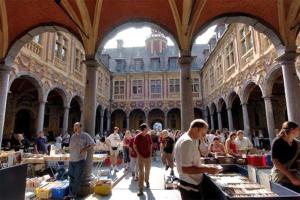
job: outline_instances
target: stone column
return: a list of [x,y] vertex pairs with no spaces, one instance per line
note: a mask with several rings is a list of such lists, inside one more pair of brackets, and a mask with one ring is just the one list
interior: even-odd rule
[[265,107],[267,123],[269,136],[270,142],[271,145],[273,140],[276,136],[275,135],[275,127],[273,111],[271,97],[264,97]]
[[111,115],[109,109],[107,112],[107,129],[110,133],[111,126],[110,128],[111,124]]
[[231,108],[227,108],[228,121],[229,127],[229,131],[233,131],[233,123],[232,112]]
[[222,121],[221,112],[219,112],[221,111],[217,112],[218,120],[218,129],[221,130],[222,130]]
[[0,150],[1,148],[2,140],[3,136],[4,126],[6,109],[7,97],[8,92],[9,88],[9,75],[12,68],[2,64],[0,64]]
[[64,113],[63,124],[63,135],[68,131],[69,119],[69,110],[70,108],[66,106],[64,109]]
[[181,56],[178,61],[180,65],[181,71],[180,69],[181,83],[181,88],[180,86],[181,94],[181,130],[186,131],[188,130],[191,122],[194,118],[193,102],[191,72],[191,64],[193,60],[194,59],[190,56]]
[[148,112],[145,112],[145,122],[149,127],[148,120]]
[[[86,73],[85,97],[84,100],[84,110],[83,114],[84,114],[83,120],[84,120],[83,126],[83,130],[90,134],[94,139],[95,133],[95,126],[97,103],[96,99],[97,97],[98,76],[98,72],[97,70],[100,66],[99,62],[93,59],[87,59],[85,62],[87,70]],[[92,182],[93,178],[92,172],[93,164],[93,149],[89,149],[87,154],[87,158],[84,165],[83,178],[79,194],[85,196],[93,192],[93,186]]]
[[206,110],[202,110],[203,116],[203,118],[207,123],[208,121],[207,111]]
[[38,119],[37,124],[37,132],[42,131],[43,131],[44,121],[45,106],[46,102],[42,100],[40,100],[39,103]]
[[104,109],[101,109],[100,114],[100,133],[103,137],[104,131],[103,129],[104,125]]
[[300,124],[300,106],[299,102],[300,96],[300,91],[299,80],[297,76],[295,65],[295,61],[297,56],[297,52],[287,52],[282,56],[278,59],[281,63],[282,64],[282,68],[284,84],[286,101],[288,118],[289,121],[293,121],[299,124]]
[[249,137],[250,135],[250,128],[249,117],[248,113],[247,104],[245,103],[243,104],[242,104],[243,120],[244,126],[244,130],[245,136]]
[[91,135],[93,138],[95,134],[95,125],[96,115],[97,95],[98,78],[98,74],[97,70],[99,66],[100,68],[100,63],[97,61],[93,59],[89,59],[85,61],[85,62],[87,69],[86,76],[86,80],[84,104],[84,122],[83,126],[85,131]]
[[80,123],[83,124],[84,122],[84,114],[83,110],[80,110]]
[[127,114],[126,117],[126,126],[128,127],[126,127],[129,131],[130,129],[130,123],[129,114]]
[[213,114],[210,115],[211,121],[211,130],[215,130],[214,123],[214,119]]
[[168,122],[167,113],[168,112],[164,113],[164,129],[167,129],[168,127]]

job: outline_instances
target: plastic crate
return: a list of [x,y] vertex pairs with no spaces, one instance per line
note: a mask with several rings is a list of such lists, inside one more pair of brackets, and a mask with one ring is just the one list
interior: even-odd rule
[[110,195],[112,192],[112,181],[109,179],[104,180],[104,179],[102,180],[97,180],[94,187],[94,193],[98,195],[105,196]]
[[69,183],[67,182],[61,182],[61,185],[56,186],[52,188],[52,198],[55,199],[63,199],[64,197],[68,195],[69,191]]
[[51,188],[54,187],[50,184],[52,183],[48,183],[48,184],[42,187],[40,187],[36,188],[36,191],[35,191],[37,199],[50,199],[52,196]]

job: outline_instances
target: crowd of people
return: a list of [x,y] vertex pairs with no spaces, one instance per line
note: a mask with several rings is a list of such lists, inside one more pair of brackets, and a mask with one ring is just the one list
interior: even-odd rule
[[[151,130],[146,123],[141,124],[138,130],[120,132],[119,127],[114,127],[113,131],[110,135],[104,136],[97,135],[93,139],[89,134],[82,131],[80,122],[74,123],[74,132],[71,136],[68,134],[56,136],[55,146],[58,148],[69,147],[70,155],[69,175],[70,177],[70,194],[76,197],[82,177],[83,168],[83,164],[86,158],[87,151],[92,148],[97,152],[109,154],[111,164],[110,169],[116,172],[120,169],[117,162],[122,154],[124,170],[131,172],[133,181],[138,181],[139,189],[138,196],[143,195],[144,189],[150,187],[149,177],[151,168],[151,162],[159,156],[166,170],[170,170],[170,176],[174,175],[174,167],[176,166],[180,181],[180,185],[179,189],[183,199],[197,199],[202,195],[201,186],[203,173],[209,173],[214,174],[220,172],[221,169],[216,166],[205,166],[199,158],[213,156],[211,157],[224,156],[243,157],[256,150],[257,145],[253,146],[253,142],[257,143],[254,138],[247,137],[242,130],[229,132],[227,129],[210,131],[207,123],[201,119],[197,119],[191,122],[189,130],[185,132],[177,131],[166,129],[159,131]],[[300,153],[300,142],[296,139],[300,133],[298,125],[293,122],[284,122],[272,144],[271,155],[274,166],[271,174],[272,180],[299,192],[300,180],[300,176],[292,171],[296,166]],[[47,154],[49,153],[47,137],[45,137],[43,131],[39,131],[36,136],[34,146],[34,153]],[[28,149],[31,143],[20,133],[13,135],[10,142],[11,148],[17,149]]]
[[[149,129],[147,124],[142,124],[140,130],[132,131],[127,130],[124,135],[115,137],[111,136],[104,138],[96,144],[110,149],[111,156],[114,155],[112,147],[117,147],[120,151],[123,143],[123,150],[125,170],[129,170],[132,172],[133,180],[139,181],[139,186],[140,190],[138,195],[142,195],[144,188],[144,181],[149,188],[149,174],[151,166],[151,160],[155,158],[158,152],[166,170],[171,169],[170,175],[174,175],[174,167],[176,162],[177,171],[179,175],[180,183],[179,189],[183,199],[198,199],[201,195],[201,182],[203,173],[208,173],[215,174],[221,170],[215,166],[206,166],[201,164],[200,157],[217,156],[223,156],[244,157],[250,153],[256,152],[259,143],[257,141],[255,137],[251,138],[247,137],[242,130],[229,132],[227,129],[212,131],[208,130],[208,124],[202,120],[198,119],[191,122],[188,132],[175,131],[167,129],[158,132]],[[299,130],[298,125],[292,122],[285,122],[281,130],[273,142],[271,152],[274,165],[272,172],[272,180],[295,190],[300,186],[300,177],[289,171],[291,167],[295,167],[295,162],[300,154],[300,144],[296,137],[299,137]],[[116,126],[112,135],[117,135],[119,130]],[[113,161],[111,169],[116,169],[116,165]],[[253,143],[258,144],[253,146]]]

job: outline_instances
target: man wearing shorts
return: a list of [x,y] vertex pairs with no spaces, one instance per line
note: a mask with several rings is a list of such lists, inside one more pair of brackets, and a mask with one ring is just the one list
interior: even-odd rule
[[121,140],[119,135],[118,133],[119,129],[118,127],[114,127],[114,132],[112,134],[108,136],[107,141],[109,141],[110,145],[110,153],[111,165],[111,169],[114,169],[116,173],[117,171],[118,173],[117,164],[117,159],[119,152],[119,148]]

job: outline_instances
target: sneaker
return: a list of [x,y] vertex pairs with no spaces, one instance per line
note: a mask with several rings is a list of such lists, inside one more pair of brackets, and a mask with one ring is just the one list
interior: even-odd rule
[[168,170],[169,166],[165,166],[165,170]]
[[119,171],[115,166],[114,170],[115,172],[119,172]]
[[150,185],[148,181],[147,180],[145,188],[150,188]]
[[141,196],[145,194],[141,191],[138,193],[137,192],[137,196]]

